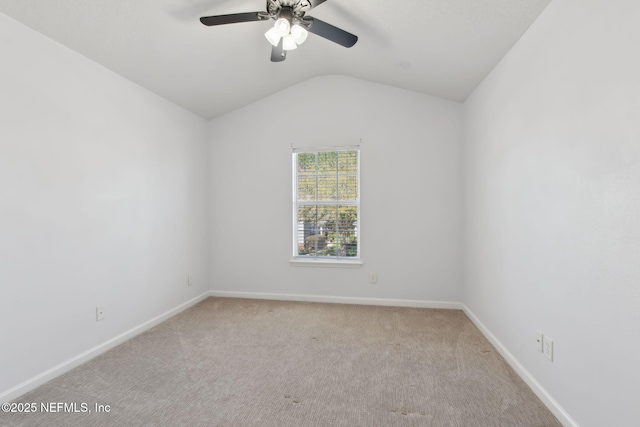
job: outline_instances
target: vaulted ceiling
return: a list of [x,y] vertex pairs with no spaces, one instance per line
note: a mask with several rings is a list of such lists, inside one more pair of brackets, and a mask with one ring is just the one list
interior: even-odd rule
[[[359,40],[353,48],[345,48],[313,34],[298,49],[289,52],[286,61],[277,64],[270,61],[271,46],[264,36],[274,21],[244,23],[207,27],[198,22],[201,16],[266,10],[263,0],[0,0],[0,11],[58,42],[101,64],[126,78],[207,119],[211,119],[248,104],[297,83],[319,75],[345,75],[458,101],[463,101],[500,60],[551,0],[328,0],[307,14],[358,35]],[[301,106],[314,99],[300,99]]]

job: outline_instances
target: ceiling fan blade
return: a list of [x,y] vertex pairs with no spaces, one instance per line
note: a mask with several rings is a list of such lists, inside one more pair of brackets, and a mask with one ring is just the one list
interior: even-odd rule
[[310,4],[310,8],[314,8],[321,4],[325,2],[327,0],[302,0],[307,2]]
[[267,19],[269,18],[265,17],[265,12],[250,12],[248,13],[242,13],[222,15],[203,17],[200,18],[201,23],[207,26],[211,26],[246,22],[259,21]]
[[346,31],[320,20],[316,18],[309,17],[305,17],[303,21],[310,23],[308,30],[310,32],[348,48],[353,46],[358,41],[358,37]]
[[281,38],[277,46],[272,47],[271,60],[273,62],[281,62],[285,60],[286,58],[286,52],[283,48],[283,38]]

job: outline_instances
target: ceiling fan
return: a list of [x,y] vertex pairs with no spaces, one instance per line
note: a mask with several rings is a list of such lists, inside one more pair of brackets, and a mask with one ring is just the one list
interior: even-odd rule
[[210,26],[257,21],[275,20],[274,26],[265,33],[265,37],[273,45],[271,57],[271,62],[280,62],[285,60],[287,51],[294,49],[305,41],[310,32],[348,48],[353,46],[357,42],[358,37],[350,33],[318,19],[304,15],[310,10],[327,0],[266,0],[266,12],[252,12],[210,16],[199,18],[203,25]]

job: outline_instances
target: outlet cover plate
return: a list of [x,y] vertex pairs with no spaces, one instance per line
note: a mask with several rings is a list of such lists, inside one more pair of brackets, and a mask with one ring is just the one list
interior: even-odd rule
[[550,337],[546,336],[544,336],[543,341],[543,353],[548,360],[553,361],[553,349],[554,345],[553,341]]

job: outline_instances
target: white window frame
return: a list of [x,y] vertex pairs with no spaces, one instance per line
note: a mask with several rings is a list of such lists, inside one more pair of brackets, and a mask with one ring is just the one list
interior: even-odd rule
[[[292,235],[292,252],[293,256],[290,260],[290,265],[295,266],[328,267],[335,267],[358,268],[362,265],[361,247],[362,225],[360,209],[361,178],[360,167],[360,161],[361,153],[360,146],[338,146],[334,147],[323,147],[293,148],[292,157],[292,216],[293,220]],[[358,151],[357,176],[357,201],[346,203],[356,207],[357,215],[357,257],[311,257],[298,255],[298,228],[299,226],[297,216],[298,212],[297,187],[298,189],[297,172],[297,153],[339,152],[339,151]],[[326,204],[331,205],[336,204],[333,202],[327,202]],[[323,202],[317,202],[313,204],[323,204]]]

